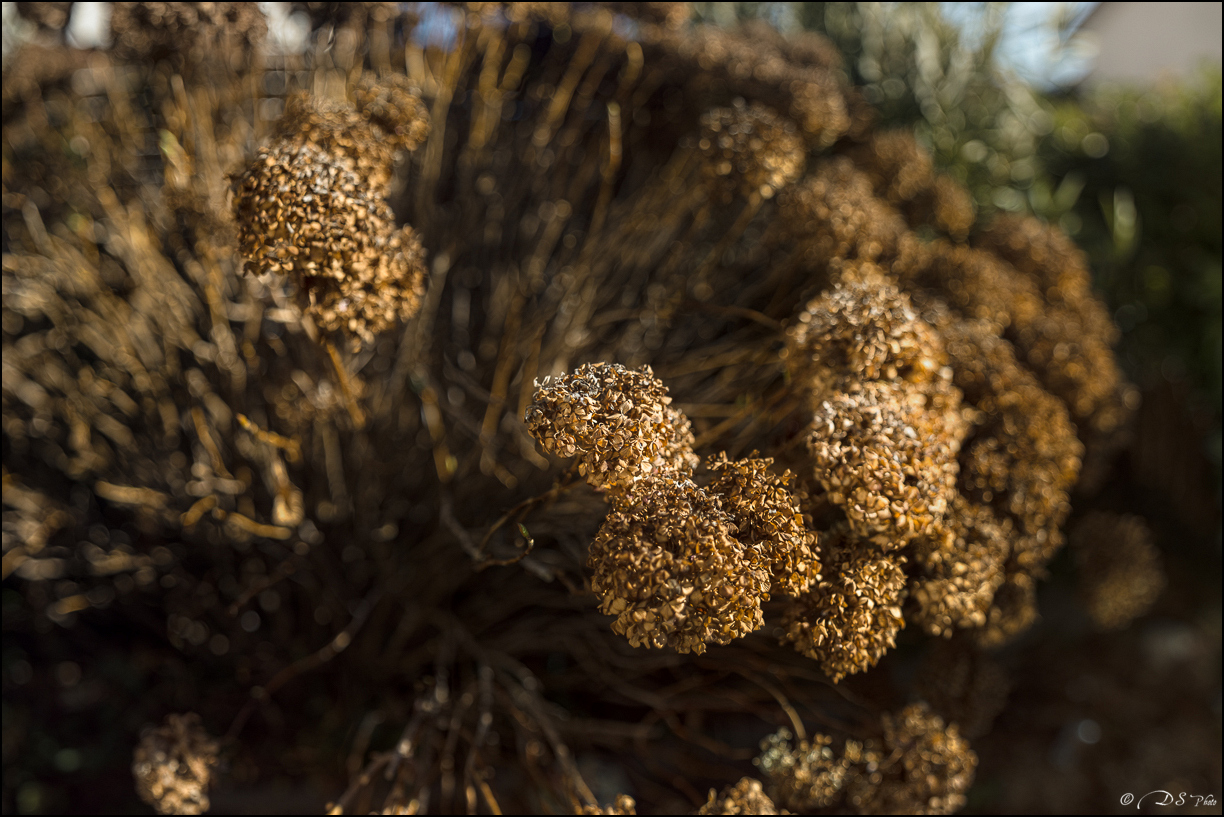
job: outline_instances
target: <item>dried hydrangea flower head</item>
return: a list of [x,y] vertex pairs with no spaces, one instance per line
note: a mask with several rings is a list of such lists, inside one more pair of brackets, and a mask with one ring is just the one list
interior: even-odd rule
[[609,805],[602,807],[595,805],[583,805],[576,814],[587,815],[636,815],[636,804],[635,799],[627,795],[621,794],[616,796],[615,800]]
[[768,780],[769,790],[778,804],[794,812],[807,813],[830,806],[840,798],[847,779],[856,775],[871,775],[877,773],[881,758],[872,745],[846,739],[840,752],[834,750],[832,737],[821,734],[814,735],[811,741],[800,740],[793,746],[791,732],[784,728],[762,740],[761,753],[754,761]]
[[1083,518],[1072,531],[1071,542],[1075,550],[1079,573],[1080,596],[1093,622],[1102,630],[1121,629],[1150,609],[1164,588],[1165,578],[1158,549],[1154,545],[1151,532],[1139,516],[1094,512]]
[[779,477],[770,470],[773,460],[756,458],[755,453],[751,458],[729,461],[724,453],[708,459],[708,468],[716,475],[705,490],[720,500],[722,508],[735,522],[737,539],[748,548],[758,550],[764,555],[771,577],[771,591],[794,595],[804,592],[821,577],[816,535],[805,526],[798,497],[787,487],[794,475],[788,470]]
[[956,628],[980,628],[986,624],[988,612],[996,591],[1004,581],[1004,565],[1010,553],[1010,524],[1000,524],[990,508],[972,504],[957,494],[944,521],[929,534],[913,541],[911,552],[922,571],[910,581],[909,599],[914,609],[909,618],[930,634],[950,637]]
[[907,581],[901,567],[905,557],[881,552],[871,544],[846,537],[843,531],[825,538],[823,579],[814,587],[794,600],[783,615],[783,643],[791,643],[796,650],[821,663],[822,669],[835,683],[846,675],[864,671],[874,665],[895,643],[896,635],[905,624],[901,608]]
[[946,724],[924,701],[907,706],[895,715],[886,712],[882,717],[883,752],[890,760],[882,767],[880,783],[873,788],[854,786],[847,798],[861,813],[882,814],[951,814],[962,808],[966,803],[965,793],[972,784],[978,759],[955,724]]
[[539,382],[532,404],[527,408],[525,420],[530,433],[549,452],[561,457],[578,457],[580,473],[596,488],[614,491],[629,491],[637,480],[664,471],[683,479],[691,474],[698,461],[692,450],[693,436],[688,418],[672,406],[666,387],[646,365],[636,372],[618,364],[584,364],[572,373]]
[[261,46],[267,34],[267,23],[263,13],[257,6],[249,3],[211,2],[123,2],[111,4],[110,24],[113,48],[124,60],[159,59],[171,56],[184,56],[192,63],[204,64],[211,60],[230,58],[232,54],[253,51]]
[[1104,303],[1092,292],[1092,278],[1085,253],[1059,230],[1031,217],[1004,215],[994,219],[981,236],[981,244],[1016,269],[1034,285],[1046,302],[1045,320],[1031,327],[1021,327],[1018,342],[1027,349],[1027,358],[1043,376],[1048,389],[1066,402],[1076,420],[1101,433],[1114,432],[1129,415],[1123,401],[1125,383],[1112,347],[1121,336]]
[[300,95],[290,99],[275,138],[236,181],[234,208],[239,228],[239,248],[251,272],[289,275],[296,283],[306,311],[324,332],[343,331],[358,345],[416,314],[424,290],[425,256],[419,238],[410,226],[397,227],[385,197],[395,147],[414,147],[427,123],[423,106],[407,104],[404,88],[394,86],[381,97],[374,86],[362,85],[359,94],[367,110],[375,111],[389,128],[389,110],[405,117],[402,134],[391,134],[347,105],[331,104]]
[[909,297],[888,280],[880,268],[869,262],[843,264],[836,285],[812,301],[796,317],[787,332],[788,359],[793,375],[818,394],[829,388],[844,388],[844,384],[865,380],[901,380],[917,383],[929,382],[948,361],[942,342],[933,328],[920,318]]
[[703,653],[706,643],[725,644],[763,626],[762,601],[769,598],[770,581],[764,558],[735,539],[735,523],[713,498],[690,481],[666,472],[637,482],[632,494],[612,494],[612,509],[591,544],[588,565],[595,571],[590,586],[600,598],[600,612],[618,616],[611,628],[628,639],[633,646],[671,647],[682,653]]
[[809,255],[815,263],[823,266],[830,259],[848,259],[875,260],[894,253],[898,243],[906,232],[906,225],[898,213],[875,196],[869,179],[846,157],[835,157],[821,163],[803,180],[787,189],[780,198],[778,216],[785,230],[796,240],[807,246]]
[[775,815],[779,813],[772,799],[764,792],[761,782],[753,778],[745,777],[733,786],[727,786],[717,795],[714,789],[709,789],[708,800],[696,811],[697,815]]
[[217,763],[218,745],[202,728],[197,714],[189,713],[184,715],[170,714],[161,727],[146,727],[134,752],[132,770],[139,797],[162,814],[200,814],[208,811],[210,804],[207,792],[213,769]]
[[769,108],[758,104],[747,105],[740,99],[733,106],[712,109],[702,116],[700,133],[697,146],[705,161],[705,173],[726,193],[748,197],[755,194],[767,200],[802,175],[806,158],[806,148],[793,122],[779,116]]
[[957,457],[965,424],[959,411],[959,393],[952,389],[931,395],[905,385],[878,381],[852,385],[853,391],[832,393],[815,412],[807,444],[816,477],[833,502],[843,507],[854,533],[888,549],[901,547],[914,537],[930,532],[943,518],[956,493]]
[[843,506],[855,534],[872,539],[883,547],[898,547],[938,525],[956,493],[957,457],[967,426],[960,410],[960,392],[954,386],[942,343],[932,327],[919,317],[908,299],[869,262],[844,265],[834,286],[802,310],[788,334],[789,355],[796,384],[807,392],[816,407],[808,443],[816,477],[835,504]]
[[1010,569],[1005,575],[1004,581],[996,591],[987,615],[987,623],[983,628],[973,631],[973,638],[979,646],[986,648],[998,647],[1029,629],[1039,616],[1036,598],[1036,580],[1031,573],[1023,569]]

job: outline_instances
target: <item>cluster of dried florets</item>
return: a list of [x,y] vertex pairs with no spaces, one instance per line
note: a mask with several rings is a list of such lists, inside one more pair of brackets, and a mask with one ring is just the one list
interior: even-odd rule
[[767,199],[800,176],[804,168],[806,157],[806,148],[794,124],[763,105],[745,105],[741,99],[733,107],[715,108],[702,116],[700,135],[697,146],[705,160],[705,171],[729,197],[732,193],[747,197],[755,194]]
[[691,475],[698,461],[692,450],[693,436],[688,418],[672,406],[666,389],[647,365],[637,372],[615,364],[583,364],[571,374],[553,379],[545,378],[525,416],[529,431],[549,453],[562,457],[578,457],[579,472],[596,488],[617,492],[628,492],[637,481],[662,471],[682,478]]
[[424,249],[411,226],[398,227],[386,199],[395,149],[413,150],[428,134],[428,118],[423,105],[404,83],[379,84],[363,81],[354,92],[357,108],[298,96],[289,100],[275,140],[261,151],[238,181],[234,205],[239,228],[239,247],[250,271],[290,276],[298,287],[306,311],[323,331],[345,331],[355,343],[372,341],[373,336],[414,315],[419,308],[425,274]]
[[[111,4],[111,30],[115,51],[129,59],[160,59],[173,55],[183,55],[193,62],[200,63],[216,58],[217,54],[234,55],[246,60],[261,44],[267,32],[267,23],[261,10],[249,3],[214,2],[122,2]],[[38,4],[43,5],[70,5],[66,4]]]
[[821,734],[792,746],[790,731],[783,729],[763,740],[757,764],[768,779],[770,791],[779,805],[802,813],[843,803],[861,814],[951,814],[963,806],[978,760],[954,723],[948,725],[924,703],[915,703],[896,714],[884,713],[881,718],[881,736],[863,741],[845,740],[840,754],[832,748],[833,738]]
[[870,181],[878,195],[903,211],[911,223],[924,223],[958,240],[965,240],[974,222],[975,210],[973,200],[965,189],[948,176],[936,174],[930,157],[916,142],[911,132],[894,131],[875,135],[865,144],[852,152],[853,159]]
[[640,481],[631,493],[614,495],[611,511],[591,544],[588,564],[595,570],[591,588],[601,597],[600,611],[617,616],[612,628],[636,646],[672,647],[681,652],[704,652],[706,642],[727,643],[759,628],[763,622],[761,599],[768,599],[769,575],[757,554],[735,538],[736,525],[715,498],[688,480],[663,477]]
[[[930,159],[908,135],[884,134],[822,164],[781,196],[779,233],[795,244],[796,256],[828,271],[832,287],[799,313],[788,332],[787,365],[814,415],[808,442],[815,481],[846,517],[847,535],[877,548],[905,554],[913,568],[906,588],[911,618],[930,634],[949,636],[957,629],[971,629],[980,645],[998,645],[1028,626],[1036,618],[1035,583],[1059,546],[1084,452],[1073,418],[1081,418],[1089,442],[1104,442],[1125,416],[1126,393],[1108,345],[1117,333],[1092,293],[1082,255],[1058,233],[1029,219],[999,218],[982,235],[980,249],[942,239],[921,242],[908,225],[925,222],[960,240],[973,218],[963,191],[933,173]],[[813,597],[792,607],[791,626],[822,613]],[[805,647],[816,639],[792,638]]]
[[776,801],[786,808],[801,813],[827,807],[839,800],[848,781],[856,776],[876,774],[882,759],[875,747],[856,740],[845,740],[840,754],[832,748],[833,738],[818,733],[811,741],[801,740],[792,746],[792,734],[785,727],[761,742],[762,753],[755,761],[769,782],[769,789]]
[[163,726],[145,729],[134,753],[132,768],[138,795],[162,814],[200,814],[208,811],[210,804],[207,792],[214,767],[217,763],[218,745],[202,728],[195,712],[183,715],[169,714]]
[[896,635],[904,626],[901,604],[905,596],[906,578],[902,570],[904,557],[881,551],[870,543],[847,536],[845,530],[835,530],[822,536],[824,553],[823,580],[795,599],[783,615],[784,641],[820,663],[823,670],[835,683],[846,675],[863,671],[876,663],[895,643]]
[[1083,518],[1072,530],[1071,539],[1079,569],[1080,596],[1093,622],[1102,630],[1120,629],[1148,611],[1164,589],[1165,579],[1160,556],[1147,525],[1137,516],[1095,512]]
[[673,407],[665,387],[646,366],[636,372],[616,364],[581,365],[574,373],[549,380],[539,387],[525,417],[529,431],[551,454],[578,458],[579,470],[592,485],[607,492],[611,510],[592,543],[588,563],[593,570],[592,589],[599,595],[601,612],[617,616],[612,628],[636,646],[671,647],[681,652],[704,652],[706,643],[727,643],[759,628],[763,622],[761,603],[769,599],[771,588],[795,594],[820,579],[815,535],[805,528],[796,499],[787,488],[790,472],[778,477],[768,470],[773,460],[749,459],[729,462],[724,455],[710,461],[715,479],[704,489],[690,480],[696,462],[688,417]]
[[779,813],[772,799],[766,794],[760,781],[746,776],[733,786],[726,786],[717,795],[714,789],[710,789],[707,802],[696,811],[697,815],[775,815]]

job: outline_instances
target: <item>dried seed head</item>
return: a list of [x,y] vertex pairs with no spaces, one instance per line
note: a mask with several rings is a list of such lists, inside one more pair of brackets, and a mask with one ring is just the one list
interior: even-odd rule
[[1141,518],[1136,516],[1094,512],[1082,519],[1070,534],[1079,569],[1080,596],[1091,618],[1098,628],[1105,630],[1120,629],[1148,611],[1166,585],[1158,549],[1154,545],[1151,532]]
[[796,650],[820,662],[823,670],[835,683],[846,675],[863,671],[874,665],[895,643],[896,634],[905,624],[900,606],[905,594],[905,577],[901,569],[905,557],[881,553],[869,543],[848,539],[835,533],[826,539],[825,562],[822,581],[794,601],[785,612],[782,622],[785,632],[782,642],[792,644]]
[[267,21],[256,4],[219,2],[122,2],[111,4],[110,24],[114,51],[126,61],[184,56],[192,63],[201,63],[227,57],[235,50],[251,52],[261,47],[267,32]]
[[792,747],[790,730],[782,729],[761,742],[762,754],[753,761],[767,778],[769,790],[777,803],[793,812],[806,813],[833,805],[840,797],[848,778],[858,775],[877,773],[881,757],[871,744],[865,745],[857,741],[846,740],[839,752],[833,748],[833,738],[818,733],[810,741],[800,741]]
[[823,266],[830,259],[857,259],[874,261],[896,252],[898,243],[907,232],[905,223],[897,212],[874,195],[870,181],[846,157],[837,157],[820,163],[808,177],[784,191],[779,200],[778,216],[785,231],[801,244],[799,251],[815,265]]
[[913,541],[912,554],[923,571],[910,582],[909,597],[914,609],[909,619],[932,635],[951,636],[955,628],[980,628],[986,624],[987,614],[996,591],[1004,581],[1004,565],[1010,553],[1011,524],[1001,524],[989,508],[969,503],[957,494],[946,519],[929,534]]
[[704,158],[706,175],[728,196],[732,193],[746,197],[756,193],[767,200],[802,175],[806,158],[806,148],[794,124],[765,106],[738,101],[733,107],[712,109],[702,116],[698,147]]
[[714,789],[710,789],[707,802],[699,808],[696,814],[701,815],[775,815],[779,813],[772,799],[764,792],[761,782],[753,778],[745,777],[733,786],[727,786],[717,795]]
[[690,476],[698,460],[692,450],[693,437],[688,419],[672,405],[665,386],[646,365],[636,372],[618,364],[597,363],[580,366],[575,372],[545,382],[537,390],[525,417],[529,432],[547,451],[561,457],[579,457],[579,470],[594,487],[615,491],[630,491],[636,481],[665,472],[682,479]]
[[904,384],[870,381],[852,385],[857,391],[832,393],[816,410],[807,442],[815,477],[826,490],[831,501],[844,509],[853,533],[887,549],[900,547],[915,537],[931,532],[943,517],[956,495],[957,455],[966,424],[959,410],[960,393],[942,378],[923,391]]
[[978,759],[955,724],[946,724],[924,701],[906,707],[895,715],[886,712],[882,717],[884,755],[897,760],[882,768],[878,784],[869,776],[857,777],[847,788],[847,801],[861,813],[908,814],[951,814],[966,805],[965,793],[972,784]]
[[213,769],[217,763],[218,745],[200,726],[198,714],[189,713],[184,715],[170,714],[162,727],[145,729],[134,752],[132,768],[138,795],[162,814],[200,814],[208,811],[210,803],[207,792]]
[[933,328],[919,317],[908,296],[886,278],[883,270],[869,262],[852,262],[840,266],[836,285],[809,303],[793,322],[788,331],[789,361],[794,368],[794,377],[818,394],[829,388],[844,390],[848,384],[863,380],[901,380],[918,384],[930,382],[948,361],[942,342]]
[[600,598],[600,611],[617,616],[612,629],[627,638],[633,646],[671,647],[680,652],[704,652],[706,643],[724,644],[759,628],[763,622],[761,603],[769,598],[769,575],[756,558],[734,537],[735,525],[714,499],[687,479],[676,479],[673,474],[663,474],[638,481],[632,495],[612,494],[613,506],[591,545],[588,564],[594,571],[591,586]]
[[972,633],[978,645],[988,648],[1000,646],[1026,630],[1038,619],[1038,611],[1036,601],[1036,581],[1031,574],[1022,570],[1006,573],[1003,583],[996,592],[987,616],[986,626]]
[[804,592],[821,577],[816,534],[805,527],[798,498],[787,486],[794,476],[788,470],[778,477],[769,469],[774,460],[756,458],[755,451],[752,458],[728,462],[725,453],[709,459],[708,466],[716,475],[705,491],[719,499],[723,510],[735,521],[737,538],[747,549],[761,552],[771,577],[771,590],[794,595]]
[[[237,181],[234,207],[239,229],[239,247],[250,271],[292,276],[305,309],[322,330],[348,333],[354,345],[371,342],[374,336],[415,315],[424,292],[425,260],[422,246],[411,226],[396,227],[393,213],[383,198],[390,175],[392,153],[397,142],[350,107],[317,102],[303,95],[292,98],[278,127],[279,136],[258,153],[255,160]],[[416,138],[427,126],[423,110],[416,111],[407,101],[406,91],[394,85],[387,93],[395,105],[374,95],[382,86],[364,85],[365,105],[390,117],[383,108],[393,108],[397,116],[405,110],[417,118],[397,120],[408,123],[399,143]]]

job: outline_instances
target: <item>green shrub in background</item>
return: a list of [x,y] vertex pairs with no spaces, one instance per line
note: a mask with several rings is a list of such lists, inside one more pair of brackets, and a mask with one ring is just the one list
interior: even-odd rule
[[1124,334],[1119,356],[1138,385],[1150,387],[1162,378],[1176,385],[1189,387],[1188,408],[1194,413],[1210,413],[1209,453],[1219,480],[1221,391],[1221,74],[1218,65],[1185,82],[1146,89],[1101,89],[1080,97],[1070,96],[1052,102],[1054,130],[1040,145],[1039,155],[1051,180],[1059,180],[1058,189],[1077,191],[1073,204],[1034,199],[1037,214],[1056,219],[1089,254],[1099,288],[1106,297]]

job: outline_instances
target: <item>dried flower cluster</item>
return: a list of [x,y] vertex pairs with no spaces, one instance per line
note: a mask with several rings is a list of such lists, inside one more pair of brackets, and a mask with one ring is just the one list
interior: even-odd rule
[[357,107],[319,102],[303,95],[291,98],[279,126],[279,136],[259,153],[237,183],[234,207],[239,227],[239,248],[252,272],[285,274],[296,282],[308,313],[323,331],[344,331],[355,342],[367,341],[417,312],[424,289],[425,254],[418,236],[410,226],[397,227],[386,197],[395,149],[413,150],[428,134],[428,118],[423,105],[403,83],[378,85],[367,81],[359,84],[354,95]]
[[208,788],[217,762],[218,745],[203,729],[195,712],[182,715],[170,714],[162,726],[146,728],[134,752],[132,770],[139,796],[161,814],[201,814],[209,810]]
[[120,2],[111,4],[111,31],[116,51],[132,59],[161,59],[173,56],[183,56],[193,63],[204,63],[221,55],[244,63],[262,43],[267,33],[267,24],[263,14],[248,3],[232,2]]
[[561,457],[578,457],[579,473],[597,488],[623,494],[632,491],[636,482],[659,472],[681,478],[691,475],[698,461],[692,450],[693,436],[688,418],[671,406],[672,399],[648,366],[636,372],[616,364],[599,363],[582,365],[571,374],[547,379],[539,385],[525,419],[529,431],[547,451]]
[[1159,551],[1154,544],[1151,532],[1141,518],[1134,515],[1093,512],[1078,522],[1073,529],[1070,537],[1079,570],[1080,597],[1091,619],[1102,630],[1120,629],[1149,610],[1165,587],[1165,576]]
[[666,388],[647,367],[635,373],[618,364],[589,364],[540,385],[526,413],[527,428],[546,450],[559,456],[577,457],[580,471],[594,487],[607,491],[611,509],[590,547],[588,565],[594,569],[592,588],[600,598],[600,611],[617,617],[612,628],[636,646],[671,647],[678,651],[704,653],[706,642],[725,644],[759,628],[763,624],[762,602],[769,600],[771,588],[790,593],[801,592],[820,577],[815,535],[805,528],[797,501],[787,488],[791,473],[777,477],[768,471],[773,460],[712,458],[709,465],[716,478],[704,489],[690,480],[696,461],[688,417],[672,407]]
[[767,199],[800,176],[806,160],[806,149],[793,123],[778,116],[771,109],[758,105],[746,106],[741,100],[734,107],[713,109],[702,116],[700,136],[697,146],[706,162],[706,173],[727,190],[728,198],[732,192],[747,197],[755,194]]
[[755,761],[767,779],[770,791],[777,802],[794,812],[805,813],[828,807],[839,800],[848,781],[878,773],[881,757],[874,744],[846,739],[839,753],[832,748],[833,738],[822,734],[814,735],[811,741],[801,740],[792,746],[792,733],[786,729],[781,729],[761,742],[762,753]]
[[823,580],[795,599],[785,613],[781,623],[784,629],[783,641],[804,654],[820,662],[822,670],[835,682],[847,675],[863,671],[872,666],[895,644],[896,635],[904,626],[901,604],[905,597],[906,579],[902,569],[905,557],[882,552],[870,543],[834,531],[822,537],[824,555]]
[[840,752],[833,750],[833,738],[819,734],[792,747],[790,731],[783,729],[761,742],[762,754],[755,760],[767,779],[775,800],[782,806],[803,813],[844,803],[860,814],[950,814],[962,807],[977,765],[977,757],[954,724],[948,725],[924,703],[915,703],[894,714],[885,712],[881,717],[879,736],[862,741],[846,739]]
[[753,778],[744,777],[735,786],[727,786],[717,794],[713,788],[709,792],[707,802],[698,809],[696,814],[703,815],[775,815],[779,813],[772,799],[766,794],[760,781]]

